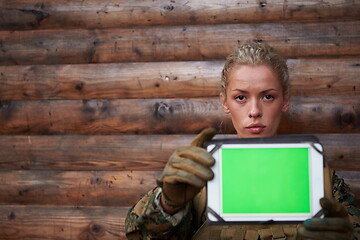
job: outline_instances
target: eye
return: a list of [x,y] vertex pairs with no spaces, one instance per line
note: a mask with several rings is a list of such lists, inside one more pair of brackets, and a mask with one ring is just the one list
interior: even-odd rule
[[245,96],[243,95],[239,95],[235,97],[235,100],[240,101],[245,101]]
[[275,97],[273,95],[267,94],[265,96],[264,94],[264,99],[269,101],[274,100]]

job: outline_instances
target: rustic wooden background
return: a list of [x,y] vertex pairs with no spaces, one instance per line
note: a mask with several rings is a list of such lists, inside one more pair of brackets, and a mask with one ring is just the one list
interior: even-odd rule
[[281,123],[280,134],[317,134],[324,145],[328,162],[349,184],[360,201],[360,1],[333,0],[329,1],[286,1],[246,0],[229,1],[143,0],[139,1],[99,0],[0,0],[0,239],[124,239],[124,219],[129,208],[144,193],[153,187],[170,154],[176,147],[188,144],[196,133],[209,125],[218,128],[221,134],[234,134],[229,117],[222,113],[218,99],[219,78],[224,59],[234,45],[250,39],[267,42],[279,50],[288,60],[291,78],[292,106]]

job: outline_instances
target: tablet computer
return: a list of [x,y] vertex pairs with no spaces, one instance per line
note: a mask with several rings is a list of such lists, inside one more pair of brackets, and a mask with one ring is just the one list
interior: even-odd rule
[[265,138],[243,139],[217,139],[206,142],[205,146],[208,151],[212,153],[216,163],[212,168],[214,172],[214,179],[208,182],[207,189],[207,195],[208,219],[212,222],[265,222],[270,221],[293,222],[303,221],[314,216],[321,208],[318,200],[324,196],[324,189],[323,170],[324,166],[322,146],[315,136],[304,135],[286,135]]

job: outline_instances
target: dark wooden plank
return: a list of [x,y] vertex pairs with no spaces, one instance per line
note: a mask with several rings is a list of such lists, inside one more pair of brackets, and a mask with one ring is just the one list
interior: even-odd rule
[[[224,61],[209,61],[207,62],[159,62],[143,63],[93,64],[10,66],[0,66],[0,100],[80,99],[104,98],[108,99],[119,98],[169,98],[208,97],[219,96],[220,75]],[[343,95],[360,94],[360,83],[357,78],[360,74],[360,58],[355,58],[334,59],[289,59],[288,63],[291,82],[291,94],[304,96],[309,95]]]
[[[141,171],[162,171],[169,157],[176,148],[188,145],[195,135],[120,135],[116,136],[112,135],[94,135],[90,136],[84,135],[40,136],[12,136],[2,135],[0,138],[0,170],[82,170],[115,171],[120,170],[132,171],[136,170]],[[338,170],[360,171],[360,150],[358,146],[360,143],[360,134],[318,134],[316,135],[324,146],[325,158],[332,168]],[[215,138],[232,137],[236,137],[233,135],[219,135]]]
[[[16,204],[31,205],[49,205],[94,206],[113,206],[121,207],[133,205],[141,196],[156,186],[155,180],[160,176],[161,172],[143,171],[124,172],[114,171],[93,172],[81,171],[0,171],[0,205]],[[360,171],[342,171],[338,175],[345,179],[350,185],[358,200],[360,197],[360,188],[359,181]]]
[[[12,239],[59,239],[60,236],[63,239],[110,239],[126,239],[124,235],[124,221],[129,207],[108,207],[65,206],[40,206],[4,205],[0,205],[0,233],[3,240]],[[359,181],[359,172],[355,173],[353,172],[349,174],[357,176],[357,184]],[[347,172],[339,172],[337,175],[346,177]],[[358,187],[356,196],[360,196],[360,192]],[[351,180],[349,185],[352,186]],[[347,181],[349,184],[349,177]],[[356,199],[359,201],[359,197]]]
[[289,70],[291,89],[290,87],[291,95],[296,96],[328,95],[343,95],[360,94],[360,83],[357,79],[360,73],[360,58],[345,58],[343,59],[335,58],[333,59],[289,59],[287,62]]
[[6,136],[2,135],[0,138],[0,170],[20,170],[24,169],[39,170],[115,170],[162,170],[173,151],[180,146],[187,146],[195,135],[120,135],[116,136],[112,135],[93,135],[89,136],[85,135],[39,136]]
[[[129,207],[87,207],[83,206],[79,207],[69,206],[40,206],[4,205],[0,205],[0,233],[3,240],[18,239],[59,239],[60,236],[63,240],[70,239],[120,239],[126,239],[124,235],[124,221]],[[358,192],[358,197],[360,192]]]
[[0,99],[12,100],[29,99],[59,99],[126,98],[191,97],[214,96],[218,96],[219,92],[219,80],[223,62],[216,62],[159,62],[145,63],[91,64],[57,65],[7,66],[0,66]]
[[360,134],[316,134],[324,148],[324,157],[330,167],[338,171],[340,170],[353,171],[360,171],[360,148],[357,146],[360,146]]
[[77,239],[81,240],[90,239],[104,239],[109,240],[116,239],[126,240],[124,231],[125,227],[124,222],[129,207],[90,207],[58,206],[32,206],[10,205],[0,205],[0,235],[2,240],[26,239],[31,240],[39,239],[58,240],[70,240]]
[[33,171],[29,170],[25,171],[6,171],[0,171],[0,204],[49,205],[99,206],[131,206],[145,193],[156,186],[156,181],[159,177],[161,172],[157,171]]
[[[29,134],[33,135],[42,134],[183,134],[196,133],[206,127],[211,126],[220,129],[220,133],[235,133],[230,118],[223,112],[218,98],[203,98],[199,99],[134,99],[112,100],[82,100],[32,101],[0,101],[0,134]],[[340,96],[293,97],[289,112],[285,114],[279,128],[279,133],[360,133],[359,117],[360,107],[360,96],[356,95]]]
[[59,30],[9,31],[0,31],[0,52],[0,65],[35,64],[93,63],[108,62],[171,61],[203,60],[224,59],[238,42],[243,42],[250,39],[267,42],[277,49],[284,57],[291,58],[308,57],[355,56],[360,54],[360,26],[359,21],[350,21],[346,22],[304,23],[235,24],[177,27],[155,27],[120,29],[87,29]]
[[279,127],[279,132],[284,133],[357,133],[360,126],[359,116],[360,106],[360,96],[356,95],[354,96],[340,96],[302,97],[293,97],[291,105],[287,114],[285,114]]
[[10,30],[19,29],[62,28],[105,28],[153,25],[183,25],[204,24],[239,23],[293,21],[297,22],[312,21],[322,21],[358,19],[358,13],[360,9],[360,4],[356,1],[334,0],[329,2],[299,1],[291,0],[285,1],[273,1],[269,2],[252,0],[248,1],[242,0],[220,2],[212,0],[200,1],[191,1],[181,0],[169,2],[165,0],[155,1],[148,0],[140,1],[118,1],[112,0],[104,2],[99,0],[85,1],[54,1],[49,0],[35,1],[13,0],[2,3],[0,9],[0,29],[6,29]]
[[83,101],[79,100],[37,101],[6,101],[1,102],[0,111],[0,134],[53,134],[57,133],[76,134],[134,134],[179,133],[183,132],[190,133],[195,130],[197,132],[205,126],[219,125],[224,117],[220,108],[220,104],[218,98],[214,99],[169,100],[161,99],[134,99],[112,100],[93,100]]

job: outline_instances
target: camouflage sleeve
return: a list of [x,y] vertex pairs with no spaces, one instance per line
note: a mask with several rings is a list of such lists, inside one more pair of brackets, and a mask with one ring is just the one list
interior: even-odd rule
[[334,175],[333,178],[333,192],[334,198],[344,206],[347,210],[349,214],[350,221],[352,222],[354,230],[354,235],[352,239],[355,240],[360,240],[360,209],[355,197],[348,185],[346,184],[342,178],[340,178],[336,175]]
[[177,216],[172,216],[163,212],[158,199],[161,189],[159,188],[155,188],[142,197],[128,212],[125,222],[125,229],[127,238],[131,240],[148,239],[188,239],[189,235],[192,231],[191,227],[192,217],[191,211],[189,210],[190,206],[183,210],[177,213]]

